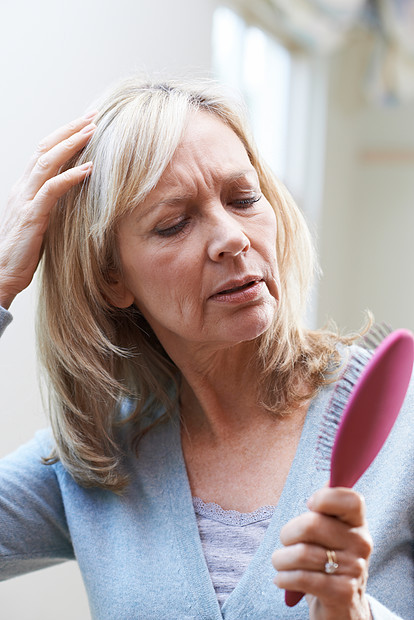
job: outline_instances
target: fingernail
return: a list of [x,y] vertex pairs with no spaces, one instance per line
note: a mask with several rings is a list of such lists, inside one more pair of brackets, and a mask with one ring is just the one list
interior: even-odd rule
[[93,162],[91,161],[89,161],[80,166],[80,170],[85,171],[86,171],[92,168],[93,166]]
[[88,112],[84,114],[83,118],[86,120],[93,118],[97,115],[99,111],[96,109],[92,109],[94,110],[88,111]]
[[309,509],[312,509],[314,500],[313,495],[307,500],[306,504]]
[[94,130],[96,129],[96,125],[92,123],[90,124],[89,124],[82,129],[81,129],[80,133],[82,133],[86,134],[90,133]]

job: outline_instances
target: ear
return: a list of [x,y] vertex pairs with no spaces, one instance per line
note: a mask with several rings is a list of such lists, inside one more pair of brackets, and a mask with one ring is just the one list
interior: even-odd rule
[[110,272],[110,279],[108,284],[107,297],[108,302],[115,307],[120,308],[126,308],[130,306],[134,303],[134,296],[125,285],[121,278],[114,272]]

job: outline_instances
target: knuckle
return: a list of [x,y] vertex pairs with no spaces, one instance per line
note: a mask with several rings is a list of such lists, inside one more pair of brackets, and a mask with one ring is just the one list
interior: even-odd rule
[[71,132],[71,133],[75,133],[77,130],[77,123],[74,121],[69,121],[71,122],[67,123],[67,130]]
[[75,145],[75,141],[73,137],[68,137],[63,143],[63,145],[66,149],[71,150]]
[[317,532],[320,525],[320,521],[318,513],[307,513],[302,515],[301,519],[298,519],[295,525],[294,542],[298,545],[304,546],[300,548],[300,553],[303,553],[303,548],[307,543],[312,542],[315,537],[315,532]]
[[365,514],[365,499],[363,495],[358,492],[354,491],[350,498],[351,504],[351,506],[353,509],[361,514]]
[[285,565],[283,550],[277,550],[273,552],[271,560],[273,566],[277,571],[282,570]]
[[51,180],[46,181],[42,187],[40,191],[41,195],[42,195],[47,198],[48,197],[53,196],[55,193],[56,187],[56,183],[54,179],[49,179]]
[[290,526],[289,522],[282,527],[282,528],[280,532],[280,540],[283,545],[289,544],[288,543]]
[[306,542],[308,540],[309,532],[311,532],[313,528],[312,524],[315,520],[314,515],[317,513],[304,513],[284,525],[280,533],[280,539],[283,545],[287,545],[295,543],[296,545],[302,541]]
[[303,562],[309,559],[309,547],[304,543],[298,543],[296,546],[296,552],[298,561],[302,563]]
[[42,169],[47,169],[49,165],[49,162],[47,158],[43,155],[37,159],[37,166]]
[[45,140],[41,140],[37,145],[35,152],[36,155],[38,156],[43,154],[47,152],[48,151],[48,147],[46,142]]
[[343,591],[343,595],[346,601],[349,605],[359,591],[359,587],[358,580],[354,578],[344,580]]
[[373,541],[371,536],[368,532],[364,532],[360,539],[360,553],[363,559],[364,558],[368,558],[370,555],[372,551],[373,547]]
[[364,578],[367,572],[367,566],[366,561],[362,558],[357,558],[355,562],[354,575],[355,577],[359,579]]
[[60,174],[61,178],[64,183],[70,183],[72,178],[72,176],[70,170],[66,170]]
[[316,512],[310,512],[305,514],[304,517],[302,527],[303,525],[303,534],[309,534],[313,531],[320,526],[320,514]]

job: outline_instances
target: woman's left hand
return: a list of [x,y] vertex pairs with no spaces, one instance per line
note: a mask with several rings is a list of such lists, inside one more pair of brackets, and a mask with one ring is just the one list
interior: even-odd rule
[[[274,582],[279,588],[304,592],[309,606],[311,620],[367,620],[372,618],[365,592],[368,573],[368,563],[372,548],[372,542],[365,519],[365,504],[361,495],[351,489],[326,487],[317,491],[308,502],[309,511],[293,519],[282,528],[281,541],[284,547],[275,551],[272,557],[273,566],[278,572]],[[331,560],[338,566],[332,573],[325,572],[325,564]]]

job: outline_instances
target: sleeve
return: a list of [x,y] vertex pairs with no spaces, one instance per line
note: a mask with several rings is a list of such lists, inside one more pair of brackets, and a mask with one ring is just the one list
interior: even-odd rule
[[1,336],[6,328],[10,323],[12,320],[12,314],[0,306],[0,336]]
[[49,455],[51,447],[50,435],[48,431],[39,431],[33,440],[0,461],[0,580],[56,564],[69,559],[74,559],[74,553],[69,534],[59,485],[53,465],[45,465],[41,458]]

